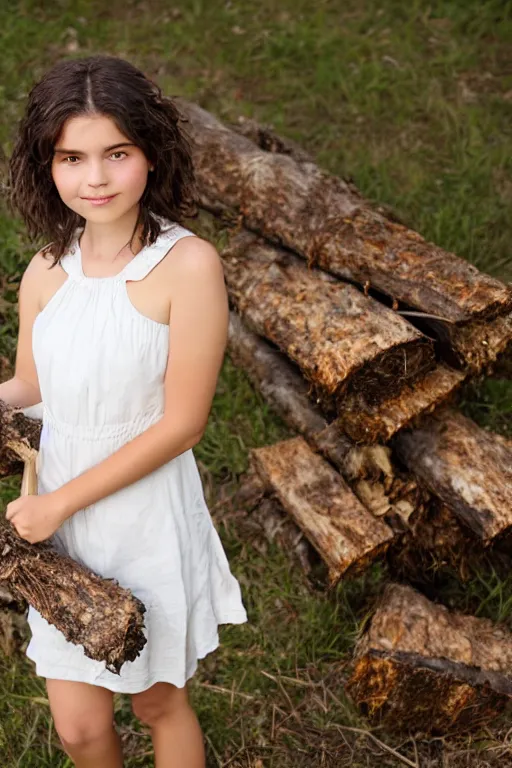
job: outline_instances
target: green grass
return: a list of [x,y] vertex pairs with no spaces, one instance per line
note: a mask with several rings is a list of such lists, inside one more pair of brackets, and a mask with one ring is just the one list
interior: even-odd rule
[[[47,67],[62,57],[107,52],[127,57],[162,85],[167,93],[188,96],[229,122],[241,114],[269,123],[311,152],[323,168],[353,179],[365,196],[394,210],[402,220],[429,239],[505,281],[512,281],[512,218],[512,68],[512,4],[503,0],[343,0],[289,0],[227,3],[202,0],[100,2],[81,0],[45,4],[12,0],[0,6],[0,146],[7,157],[28,89]],[[215,516],[233,571],[241,583],[250,623],[221,628],[221,648],[202,661],[192,686],[193,701],[207,739],[209,766],[239,768],[322,766],[396,766],[404,764],[353,728],[366,728],[342,692],[354,636],[387,574],[379,567],[327,594],[310,583],[278,547],[261,539],[226,496]],[[284,438],[289,432],[226,357],[206,434],[195,451],[210,500],[234,488],[246,466],[249,449]],[[7,768],[40,768],[71,765],[60,750],[51,725],[44,687],[22,655],[0,656],[0,763]],[[16,340],[15,296],[23,269],[33,251],[20,224],[2,207],[0,211],[0,354],[13,362]],[[488,567],[462,588],[456,578],[445,578],[443,597],[452,606],[512,624],[511,583]],[[417,744],[424,766],[504,765],[498,723],[494,735]],[[484,426],[512,437],[512,382],[489,378],[466,389],[462,410]],[[119,697],[116,710],[131,768],[151,765],[149,740],[130,715],[127,698]],[[399,744],[378,731],[375,735],[415,761],[412,739]],[[18,478],[2,484],[0,495],[4,503],[16,495]]]

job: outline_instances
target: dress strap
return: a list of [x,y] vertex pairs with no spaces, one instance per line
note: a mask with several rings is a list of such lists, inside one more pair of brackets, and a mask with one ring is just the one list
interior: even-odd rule
[[125,281],[136,281],[144,279],[149,273],[165,256],[177,241],[185,237],[192,236],[196,234],[177,223],[168,221],[163,221],[161,231],[155,242],[151,245],[144,247],[122,271],[122,276]]
[[81,268],[77,234],[75,232],[75,236],[71,245],[67,252],[61,257],[59,264],[69,276],[79,280],[81,273]]

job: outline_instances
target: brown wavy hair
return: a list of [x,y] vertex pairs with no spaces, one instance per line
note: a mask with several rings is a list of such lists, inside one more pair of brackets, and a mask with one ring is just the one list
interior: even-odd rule
[[85,225],[85,219],[67,207],[60,198],[51,174],[51,168],[55,145],[67,119],[81,115],[100,114],[112,118],[121,132],[141,149],[154,167],[140,201],[140,213],[134,232],[141,223],[142,243],[149,245],[155,241],[161,230],[157,216],[181,223],[184,217],[197,215],[195,184],[189,139],[179,123],[186,122],[171,98],[163,96],[160,88],[129,62],[112,56],[100,55],[92,57],[61,61],[48,71],[29,93],[25,114],[20,122],[18,133],[8,167],[8,200],[12,210],[19,213],[25,222],[29,236],[34,240],[42,238],[49,243],[41,251],[52,255],[55,265],[72,244],[77,227]]

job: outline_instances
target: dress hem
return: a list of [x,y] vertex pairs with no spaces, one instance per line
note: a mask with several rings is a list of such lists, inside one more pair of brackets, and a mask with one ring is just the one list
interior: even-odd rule
[[[159,672],[154,672],[149,679],[140,677],[131,681],[125,681],[119,680],[118,686],[114,680],[102,680],[98,677],[93,680],[84,680],[83,669],[66,665],[51,664],[47,666],[37,660],[26,651],[26,656],[34,663],[36,675],[43,678],[85,683],[110,690],[114,693],[129,694],[135,694],[143,692],[159,682],[166,682],[174,685],[179,688],[183,688],[190,679],[195,675],[198,666],[197,662],[215,650],[220,646],[218,634],[213,643],[197,652],[196,661],[191,671],[187,672],[177,683],[176,677],[163,670]],[[245,611],[239,611],[218,620],[218,624],[241,624],[246,623],[248,619]],[[57,671],[62,669],[62,673]]]

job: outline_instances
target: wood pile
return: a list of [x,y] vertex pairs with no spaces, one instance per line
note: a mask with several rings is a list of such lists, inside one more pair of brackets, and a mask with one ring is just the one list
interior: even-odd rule
[[[384,209],[370,205],[352,183],[323,172],[299,146],[248,120],[230,128],[196,105],[179,100],[193,149],[200,206],[214,216],[224,237],[221,252],[231,307],[228,353],[297,436],[251,452],[251,466],[238,497],[269,536],[295,552],[306,571],[312,567],[311,547],[326,565],[329,587],[385,557],[403,581],[421,582],[422,568],[433,562],[451,563],[465,579],[468,563],[491,551],[508,562],[512,551],[512,441],[481,428],[456,410],[460,396],[470,379],[494,373],[507,374],[512,356],[512,288],[426,240]],[[512,634],[479,618],[449,612],[406,584],[390,583],[355,651],[354,672],[346,688],[367,715],[399,729],[442,731],[450,726],[466,727],[475,713],[484,718],[500,710],[512,695]]]
[[[221,252],[230,300],[229,354],[293,431],[296,437],[251,452],[251,468],[238,495],[265,531],[295,553],[306,571],[313,565],[312,552],[325,563],[330,587],[385,557],[398,577],[417,582],[430,561],[454,564],[463,579],[469,562],[492,549],[507,559],[512,553],[512,441],[482,429],[456,410],[460,396],[470,379],[495,372],[505,376],[512,368],[512,288],[421,237],[384,208],[372,206],[350,182],[323,172],[301,148],[250,121],[229,128],[199,106],[178,100],[192,147],[200,206],[214,216],[225,239]],[[346,689],[372,720],[380,719],[398,729],[441,731],[450,725],[466,726],[475,711],[483,719],[499,711],[512,696],[512,636],[507,630],[478,618],[453,614],[406,584],[390,583],[355,651],[353,674]],[[20,472],[20,442],[35,447],[40,434],[18,413],[4,411],[0,416],[0,476]]]

